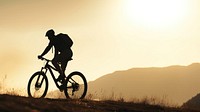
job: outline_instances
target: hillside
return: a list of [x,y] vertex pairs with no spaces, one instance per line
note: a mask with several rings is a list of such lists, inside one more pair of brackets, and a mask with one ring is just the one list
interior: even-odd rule
[[99,101],[81,100],[77,100],[57,99],[36,99],[24,97],[5,95],[0,95],[0,112],[197,112],[199,111],[186,110],[179,108],[172,108],[162,107],[158,105],[151,105],[143,103],[129,103],[123,102],[117,101],[119,102],[113,101]]
[[197,95],[193,97],[185,103],[183,105],[184,108],[192,108],[200,111],[200,94],[197,94]]
[[114,98],[118,98],[122,97],[126,100],[131,100],[135,98],[154,97],[159,99],[164,100],[169,103],[181,105],[185,102],[190,99],[198,93],[200,92],[200,65],[199,63],[195,63],[187,66],[176,66],[162,67],[140,68],[135,68],[127,70],[114,72],[115,73],[108,74],[101,77],[94,81],[90,82],[89,83],[89,94],[93,94],[93,98],[102,99],[111,97]]

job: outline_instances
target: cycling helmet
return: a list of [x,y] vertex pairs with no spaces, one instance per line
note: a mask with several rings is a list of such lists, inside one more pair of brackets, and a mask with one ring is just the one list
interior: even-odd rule
[[45,36],[48,36],[46,37],[50,36],[55,35],[55,33],[53,29],[51,29],[47,31]]

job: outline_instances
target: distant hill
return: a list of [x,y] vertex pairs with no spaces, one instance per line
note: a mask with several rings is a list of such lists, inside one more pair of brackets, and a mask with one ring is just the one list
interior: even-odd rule
[[120,71],[116,71],[116,72],[105,75],[95,80],[96,81],[89,82],[89,88],[88,93],[93,95],[94,98],[101,98],[99,99],[108,98],[118,98],[122,97],[126,100],[130,100],[134,98],[153,97],[159,98],[165,100],[166,100],[170,103],[177,104],[181,105],[193,96],[200,92],[200,63],[193,63],[193,64],[186,66],[177,66],[161,67],[139,68],[133,68],[128,70]]

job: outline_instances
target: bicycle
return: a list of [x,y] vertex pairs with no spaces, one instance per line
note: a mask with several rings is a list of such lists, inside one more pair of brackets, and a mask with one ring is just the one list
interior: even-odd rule
[[[81,72],[77,71],[75,71],[71,73],[66,77],[64,79],[63,83],[60,84],[60,82],[56,80],[55,76],[54,75],[53,70],[56,71],[57,71],[56,68],[49,64],[50,61],[51,63],[51,60],[44,58],[42,58],[40,59],[45,61],[45,63],[43,67],[42,67],[40,71],[36,72],[31,76],[29,80],[27,90],[28,88],[28,95],[29,97],[38,98],[43,98],[46,96],[48,89],[48,83],[47,72],[49,71],[52,77],[57,88],[64,91],[66,98],[75,99],[82,99],[86,96],[87,90],[87,82],[85,77]],[[64,89],[63,87],[64,85]]]

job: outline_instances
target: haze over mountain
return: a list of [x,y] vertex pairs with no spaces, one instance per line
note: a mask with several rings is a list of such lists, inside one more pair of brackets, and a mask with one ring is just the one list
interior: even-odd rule
[[89,91],[88,93],[93,95],[94,98],[104,98],[115,97],[117,98],[122,97],[127,100],[130,100],[134,98],[153,97],[160,98],[166,100],[170,103],[178,104],[181,105],[188,100],[194,96],[198,93],[200,93],[200,63],[193,63],[193,64],[186,66],[177,66],[161,67],[139,68],[133,68],[128,70],[120,71],[116,71],[116,72],[105,75],[95,80],[96,81],[89,82]]

